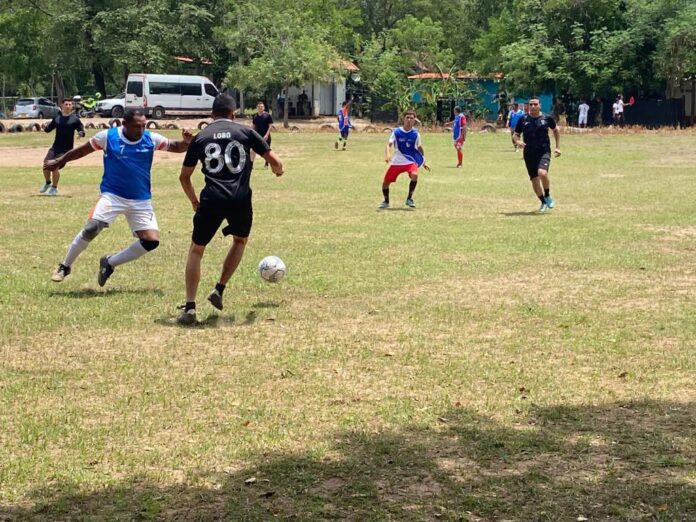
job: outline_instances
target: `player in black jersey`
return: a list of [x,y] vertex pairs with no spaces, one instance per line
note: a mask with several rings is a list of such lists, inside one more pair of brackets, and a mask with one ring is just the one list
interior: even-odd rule
[[[85,137],[84,127],[80,119],[73,111],[73,101],[70,99],[63,99],[61,106],[61,114],[57,115],[48,125],[43,126],[43,130],[48,133],[55,129],[56,133],[53,144],[47,153],[44,161],[52,160],[62,155],[72,149],[74,145],[74,135],[76,131],[80,137]],[[45,181],[39,192],[44,194],[47,190],[49,196],[56,196],[58,192],[57,188],[60,177],[59,167],[52,171],[44,168],[43,173]]]
[[[212,116],[214,121],[198,134],[190,144],[180,174],[181,185],[194,210],[192,240],[188,256],[185,275],[186,287],[186,303],[177,321],[181,324],[194,324],[196,320],[196,297],[200,276],[201,260],[207,245],[214,236],[223,221],[227,220],[227,226],[222,229],[223,235],[233,235],[233,242],[224,262],[219,282],[207,298],[219,311],[223,309],[223,293],[226,285],[240,263],[252,225],[252,192],[249,185],[252,168],[251,152],[253,151],[269,163],[275,176],[283,176],[283,164],[262,136],[252,129],[233,122],[235,106],[234,99],[224,94],[218,96],[213,103]],[[205,177],[205,185],[198,199],[191,180],[192,175],[198,162],[202,164],[202,171]]]
[[[554,155],[557,157],[561,155],[560,144],[560,132],[554,119],[541,113],[540,108],[540,99],[532,96],[528,101],[529,113],[524,115],[517,123],[514,130],[513,141],[516,146],[523,149],[523,155],[527,169],[534,191],[541,203],[538,212],[544,212],[548,209],[554,208],[555,204],[550,194],[550,183],[548,174],[551,158],[550,140],[548,134],[549,129],[553,131],[555,143]],[[524,142],[520,141],[520,135],[524,135]]]
[[[271,125],[274,123],[271,115],[265,111],[265,105],[263,101],[259,101],[257,104],[257,113],[253,117],[252,122],[254,130],[260,135],[261,135],[270,147],[272,142],[271,133]],[[268,167],[268,162],[266,162],[264,167]],[[254,154],[252,151],[252,162]]]

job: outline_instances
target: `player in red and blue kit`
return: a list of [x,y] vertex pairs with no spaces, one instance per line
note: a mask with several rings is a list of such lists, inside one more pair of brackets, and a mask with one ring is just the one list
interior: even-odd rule
[[463,148],[467,132],[467,119],[459,106],[455,106],[453,110],[454,112],[454,119],[445,125],[453,125],[453,134],[454,146],[457,152],[457,168],[461,168],[463,163]]
[[342,150],[346,150],[348,136],[350,128],[352,128],[352,124],[350,118],[350,112],[353,102],[351,97],[349,100],[343,102],[342,106],[337,115],[339,131],[340,135],[338,139],[335,143],[335,149],[338,150],[340,141],[343,143]]
[[[410,178],[409,191],[405,204],[411,208],[416,208],[412,197],[417,184],[418,170],[421,165],[426,171],[430,170],[426,163],[419,133],[414,127],[416,116],[414,110],[407,110],[403,116],[403,126],[393,130],[387,145],[385,153],[385,159],[390,165],[384,177],[382,188],[384,199],[378,209],[389,209],[389,186],[396,181],[400,174],[407,172]],[[392,150],[393,146],[395,150],[392,157]]]
[[116,266],[133,261],[159,246],[159,230],[151,199],[151,168],[155,150],[162,150],[180,153],[185,152],[193,136],[186,130],[182,131],[182,140],[172,141],[163,136],[145,130],[146,118],[140,110],[130,110],[125,113],[122,127],[112,128],[98,133],[85,144],[69,151],[55,160],[45,160],[44,168],[50,170],[61,168],[68,162],[79,159],[97,150],[103,150],[104,172],[100,187],[101,194],[84,227],[76,236],[69,247],[65,257],[52,276],[53,282],[61,282],[70,274],[72,264],[102,230],[110,226],[120,214],[125,216],[137,241],[114,255],[101,257],[98,278],[99,287],[104,285]]

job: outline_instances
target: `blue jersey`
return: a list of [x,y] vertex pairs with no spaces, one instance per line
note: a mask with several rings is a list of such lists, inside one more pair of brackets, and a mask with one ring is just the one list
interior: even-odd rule
[[453,139],[456,141],[463,137],[463,130],[467,123],[466,116],[460,113],[454,117],[453,131]]
[[394,144],[397,150],[390,162],[394,165],[399,165],[415,163],[419,167],[423,166],[425,159],[418,149],[421,147],[420,134],[414,127],[410,131],[406,131],[401,127],[393,130],[389,143]]
[[123,198],[135,200],[151,200],[151,167],[155,150],[162,150],[168,147],[169,141],[161,135],[145,131],[139,141],[133,142],[126,139],[121,128],[113,128],[96,134],[89,142],[95,150],[103,150],[104,173],[100,187],[101,193],[109,193]]
[[339,131],[343,132],[344,131],[352,127],[352,125],[350,121],[350,117],[348,113],[348,109],[340,108],[337,115],[338,121]]
[[517,111],[510,111],[509,127],[514,130],[516,126],[518,121],[524,116],[524,112],[521,108]]

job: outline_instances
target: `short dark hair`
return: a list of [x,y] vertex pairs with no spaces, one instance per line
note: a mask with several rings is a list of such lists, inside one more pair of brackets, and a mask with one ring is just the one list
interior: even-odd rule
[[134,108],[133,108],[126,110],[126,111],[123,117],[123,121],[128,123],[132,122],[135,118],[136,117],[141,116],[145,116],[144,112],[140,109]]
[[455,106],[453,110],[456,113],[461,113],[461,108],[459,106]]
[[535,99],[540,101],[540,97],[536,95],[532,95],[528,100],[528,102]]
[[61,101],[61,105],[65,103],[66,102],[68,102],[73,103],[73,102],[72,98],[63,98]]
[[401,117],[405,118],[408,114],[413,115],[414,118],[416,118],[416,114],[414,109],[408,108],[410,109],[405,110]]
[[256,103],[257,106],[260,105],[260,104],[265,106],[265,102],[262,100],[257,101],[257,105]]
[[220,94],[215,98],[213,102],[212,111],[213,115],[218,116],[227,116],[232,113],[236,110],[236,103],[234,99],[230,96],[226,94]]

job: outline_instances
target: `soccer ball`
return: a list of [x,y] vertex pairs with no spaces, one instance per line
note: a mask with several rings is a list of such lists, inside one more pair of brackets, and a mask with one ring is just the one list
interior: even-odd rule
[[268,256],[263,258],[259,264],[259,274],[266,281],[274,283],[280,281],[285,275],[287,271],[286,265],[284,263],[278,256]]

